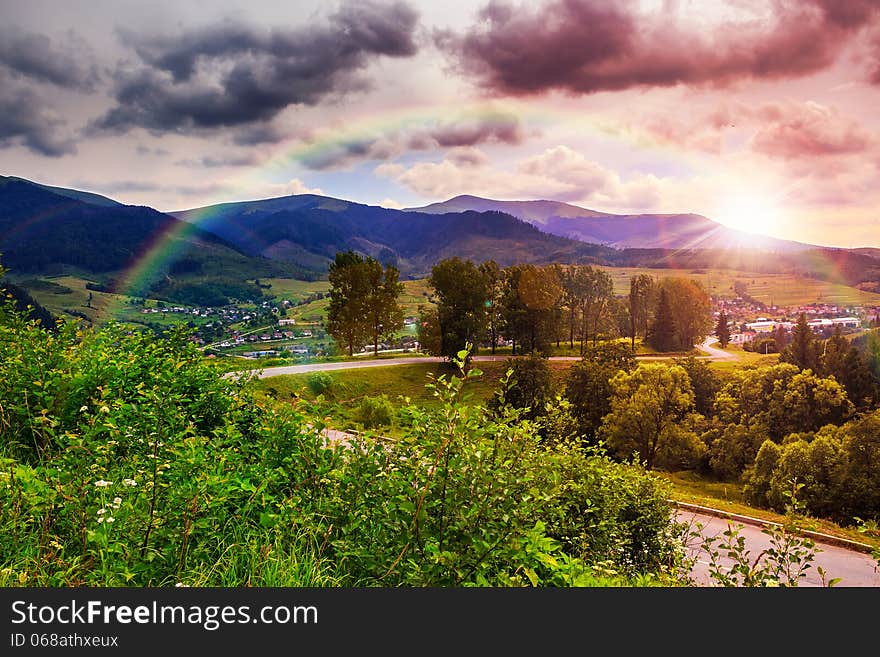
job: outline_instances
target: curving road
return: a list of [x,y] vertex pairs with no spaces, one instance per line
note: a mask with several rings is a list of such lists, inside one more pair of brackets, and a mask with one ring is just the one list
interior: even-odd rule
[[[382,359],[375,359],[356,361],[346,361],[326,363],[309,363],[298,365],[272,367],[259,370],[251,370],[243,373],[248,374],[253,374],[260,378],[266,378],[276,376],[307,373],[318,371],[329,371],[391,366],[427,362],[440,362],[444,359],[438,357],[414,356]],[[716,339],[710,338],[697,347],[708,355],[696,358],[710,360],[730,360],[738,358],[735,354],[710,346]],[[473,362],[502,361],[508,359],[509,355],[477,355],[472,358]],[[669,360],[678,356],[650,355],[643,355],[635,357],[639,360],[650,361]],[[552,361],[578,361],[582,359],[578,356],[555,356],[548,359]],[[231,372],[226,376],[241,376],[240,372]]]
[[[820,587],[824,585],[818,571],[819,566],[825,571],[827,579],[841,578],[835,587],[880,587],[880,571],[870,555],[833,545],[816,542],[816,555],[811,567],[806,572],[806,577],[799,580],[799,587]],[[746,541],[746,548],[749,552],[750,563],[754,563],[759,554],[770,545],[768,537],[762,533],[762,527],[693,512],[680,510],[676,513],[679,521],[694,525],[698,522],[703,525],[702,534],[706,536],[721,535],[731,523],[734,527],[741,527],[740,534]],[[689,548],[689,555],[697,558],[691,575],[699,586],[718,586],[709,576],[709,559],[706,553],[699,545],[691,544]],[[719,563],[728,567],[734,562],[723,556]]]

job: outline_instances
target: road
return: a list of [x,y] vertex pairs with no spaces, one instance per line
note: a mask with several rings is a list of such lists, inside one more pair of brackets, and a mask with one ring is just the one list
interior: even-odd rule
[[[441,362],[443,358],[433,357],[404,356],[392,358],[334,362],[328,363],[310,363],[298,365],[273,367],[251,371],[259,378],[266,378],[276,376],[307,373],[318,371],[329,371],[400,365],[428,362]],[[711,338],[697,347],[709,355],[697,358],[712,360],[726,360],[737,359],[736,355],[711,346],[717,339]],[[477,355],[472,358],[473,362],[503,361],[507,359],[509,355]],[[677,356],[651,355],[636,356],[638,360],[655,361],[672,359]],[[555,356],[548,359],[552,361],[578,361],[582,359],[578,356]],[[234,371],[229,376],[235,375]]]
[[[880,587],[880,573],[875,562],[870,555],[837,546],[817,543],[817,551],[811,568],[806,571],[806,577],[799,581],[799,586],[808,587],[818,587],[823,585],[817,569],[819,565],[827,574],[827,579],[841,578],[836,587]],[[687,522],[694,525],[698,522],[703,525],[703,536],[719,535],[728,529],[728,523],[732,523],[734,527],[741,526],[740,535],[746,539],[746,548],[750,553],[750,564],[754,561],[761,552],[770,545],[768,537],[762,533],[761,527],[707,515],[698,514],[689,510],[677,512],[679,522]],[[699,586],[710,586],[717,585],[709,576],[709,564],[708,555],[697,545],[692,544],[688,552],[697,559],[692,575]],[[730,566],[733,561],[724,557],[720,560],[722,565]]]

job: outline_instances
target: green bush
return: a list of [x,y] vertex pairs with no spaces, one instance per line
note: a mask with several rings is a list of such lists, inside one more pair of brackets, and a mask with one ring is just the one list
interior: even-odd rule
[[307,386],[313,394],[318,395],[327,393],[333,385],[334,379],[331,375],[325,372],[317,371],[309,374],[306,381]]
[[376,397],[366,397],[361,400],[357,408],[355,415],[355,419],[366,429],[371,429],[391,425],[395,410],[387,395],[382,394]]
[[[79,332],[67,326],[54,335],[0,306],[0,580],[1,586],[322,586],[340,585],[537,586],[656,584],[676,549],[664,488],[646,474],[573,447],[545,447],[534,425],[514,409],[497,416],[462,401],[463,382],[480,374],[474,369],[463,378],[441,376],[432,386],[440,404],[429,409],[408,406],[408,434],[390,443],[361,436],[342,448],[325,449],[322,419],[296,406],[255,399],[247,381],[228,379],[193,346],[185,329],[159,338],[114,327]],[[391,408],[386,397],[368,401],[374,421]]]

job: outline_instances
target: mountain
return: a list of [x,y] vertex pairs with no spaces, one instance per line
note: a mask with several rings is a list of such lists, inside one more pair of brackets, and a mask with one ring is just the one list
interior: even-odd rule
[[0,185],[9,180],[24,182],[41,188],[52,193],[81,201],[92,205],[96,205],[106,207],[118,207],[124,205],[119,202],[104,196],[90,192],[47,185],[34,182],[26,179],[13,176],[6,177],[0,176]]
[[140,280],[140,288],[125,290],[136,295],[148,294],[173,301],[206,303],[209,298],[215,306],[230,297],[248,295],[258,298],[262,295],[257,286],[247,284],[245,279],[299,273],[295,268],[261,258],[250,257],[216,236],[148,207],[128,206],[85,192],[55,188],[14,177],[2,177],[0,181],[0,262],[13,276],[75,272],[91,278],[110,288],[134,266],[143,263],[144,255],[150,253],[160,256],[150,262],[149,276]]
[[748,249],[779,252],[794,252],[815,248],[811,245],[748,233],[732,229],[698,214],[649,214],[619,215],[599,212],[569,204],[546,200],[524,201],[503,201],[463,195],[445,201],[407,210],[437,214],[474,210],[481,211],[492,210],[508,213],[532,224],[544,231],[555,235],[618,248],[663,249]]
[[434,263],[451,255],[478,261],[493,259],[503,266],[518,263],[580,262],[610,264],[620,253],[613,249],[543,232],[531,224],[506,213],[470,211],[448,213],[441,215],[394,210],[315,195],[295,195],[279,198],[216,205],[171,213],[220,237],[250,255],[277,259],[300,267],[324,271],[337,252],[352,249],[396,265],[404,276],[419,277],[427,275]]

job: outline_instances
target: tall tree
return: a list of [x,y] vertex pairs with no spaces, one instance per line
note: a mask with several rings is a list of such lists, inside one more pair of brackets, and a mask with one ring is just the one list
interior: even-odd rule
[[630,291],[628,297],[628,301],[630,325],[630,333],[633,351],[635,349],[635,340],[639,334],[644,340],[647,336],[651,308],[656,287],[654,279],[645,273],[630,277]]
[[613,295],[613,280],[609,274],[603,270],[587,266],[578,268],[578,281],[577,285],[580,296],[580,302],[582,326],[581,335],[581,354],[585,354],[587,339],[597,340],[601,324],[606,318]]
[[667,277],[660,284],[661,288],[666,290],[671,313],[675,320],[675,336],[676,348],[685,350],[689,350],[698,342],[703,340],[712,330],[711,299],[700,283],[694,280],[681,277]]
[[556,315],[555,310],[563,293],[554,267],[540,267],[533,265],[518,265],[506,269],[507,274],[503,304],[505,334],[521,346],[524,351],[536,351],[548,355],[556,330]]
[[663,352],[673,351],[677,348],[676,331],[676,325],[669,302],[667,290],[661,287],[656,311],[654,314],[654,320],[649,329],[647,341],[649,345],[658,351]]
[[818,359],[816,349],[816,341],[812,329],[809,325],[805,314],[801,312],[792,334],[792,340],[780,356],[780,361],[794,364],[800,369],[810,369],[818,372]]
[[491,353],[495,354],[502,321],[502,304],[504,289],[504,272],[494,260],[486,260],[479,265],[479,271],[483,276],[487,297],[485,302],[486,308],[486,324]]
[[329,266],[330,300],[327,316],[327,330],[337,343],[344,346],[350,356],[364,345],[369,335],[369,327],[366,319],[367,313],[366,303],[370,296],[370,283],[364,258],[352,250],[337,253],[334,262]]
[[727,314],[722,310],[719,315],[719,318],[715,328],[715,335],[718,339],[721,348],[726,348],[726,347],[730,340],[730,330],[728,324]]
[[381,338],[391,338],[403,325],[403,309],[399,302],[399,298],[404,286],[399,280],[399,273],[396,267],[390,264],[383,268],[380,262],[368,256],[363,265],[368,282],[368,297],[364,300],[365,314],[365,319],[374,348],[374,355],[378,355],[379,342]]
[[437,314],[441,343],[440,354],[450,360],[469,343],[473,345],[472,355],[477,349],[486,329],[486,303],[488,295],[484,276],[473,262],[469,260],[463,261],[457,257],[442,260],[433,266],[429,281],[437,298]]

